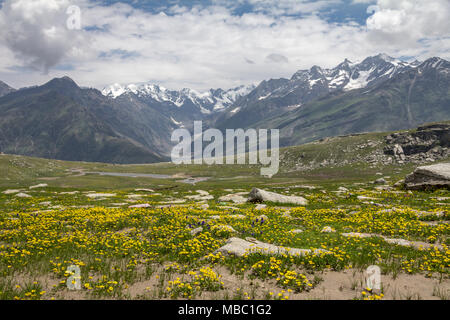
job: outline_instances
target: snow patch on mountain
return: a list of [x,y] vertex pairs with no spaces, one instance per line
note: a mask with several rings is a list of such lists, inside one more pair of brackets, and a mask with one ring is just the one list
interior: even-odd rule
[[102,94],[111,98],[116,99],[121,96],[127,94],[133,94],[143,98],[150,98],[158,102],[168,102],[178,107],[182,107],[188,103],[192,103],[204,114],[223,111],[232,105],[240,98],[251,92],[255,87],[255,85],[244,85],[227,90],[218,89],[214,89],[204,92],[199,92],[195,90],[187,88],[178,91],[174,90],[170,90],[164,87],[153,84],[146,83],[142,84],[130,84],[126,85],[114,84],[107,87],[102,90]]
[[353,78],[350,79],[347,85],[343,88],[345,91],[363,88],[366,87],[369,81],[368,80],[371,74],[374,70],[376,68],[373,68],[367,71],[361,71],[359,72],[357,77]]

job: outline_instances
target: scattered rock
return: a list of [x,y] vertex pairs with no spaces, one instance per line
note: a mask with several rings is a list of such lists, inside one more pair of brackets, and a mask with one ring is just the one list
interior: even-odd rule
[[190,233],[193,237],[194,236],[202,232],[203,230],[203,228],[201,227],[197,227],[199,228],[196,228],[190,231]]
[[328,226],[324,227],[321,231],[323,233],[335,233],[336,231],[336,230]]
[[147,189],[143,188],[145,189],[135,189],[136,192],[154,192],[154,190],[152,189]]
[[258,253],[270,255],[277,254],[285,254],[293,256],[299,256],[311,254],[318,254],[323,253],[328,251],[319,249],[313,250],[309,249],[305,249],[289,248],[278,246],[272,244],[261,242],[255,239],[251,239],[247,238],[246,240],[240,238],[232,237],[227,241],[226,245],[218,249],[216,252],[220,252],[224,254],[234,255],[240,257],[244,256],[245,254],[252,253]]
[[219,199],[219,201],[224,202],[233,202],[236,204],[242,204],[246,202],[248,200],[239,194],[227,194],[229,195],[221,196]]
[[258,204],[255,206],[255,210],[262,210],[267,208],[267,205],[263,204]]
[[145,204],[140,204],[129,206],[129,208],[149,208],[153,207],[149,204],[147,203]]
[[135,194],[131,194],[127,195],[127,198],[132,199],[140,199],[144,196],[143,195]]
[[380,178],[376,180],[375,179],[374,184],[383,185],[387,184],[387,182],[384,178]]
[[295,234],[303,233],[303,230],[299,229],[295,229],[290,231]]
[[49,185],[47,184],[37,184],[39,185],[31,186],[30,185],[29,189],[42,188],[46,187]]
[[86,195],[87,197],[92,198],[102,198],[113,197],[117,195],[114,193],[90,193]]
[[365,196],[357,196],[357,199],[360,200],[378,200],[378,198],[369,197]]
[[352,232],[348,233],[342,233],[342,236],[347,237],[359,237],[363,238],[372,237],[374,236],[371,234],[365,233]]
[[210,195],[209,192],[202,190],[197,190],[198,195],[185,196],[185,198],[195,200],[202,201],[200,200],[205,200],[205,201],[209,200],[213,200],[214,198],[214,196]]
[[165,201],[163,202],[159,202],[162,204],[181,204],[186,202],[186,199],[174,199],[172,200]]
[[1,193],[9,195],[10,194],[20,193],[22,191],[20,190],[15,189],[12,189],[4,191]]
[[281,203],[287,203],[301,205],[307,205],[308,201],[304,198],[299,196],[291,196],[281,195],[273,192],[269,192],[261,189],[253,188],[249,195],[248,202],[263,202],[267,201]]
[[392,244],[394,244],[402,246],[411,246],[412,243],[410,241],[403,239],[395,239],[383,237],[386,242]]
[[14,196],[21,198],[32,198],[32,196],[25,193],[18,193]]

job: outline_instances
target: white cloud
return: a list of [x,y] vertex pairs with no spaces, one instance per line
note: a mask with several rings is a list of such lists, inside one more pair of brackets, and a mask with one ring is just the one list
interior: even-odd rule
[[[412,46],[422,39],[449,37],[450,23],[450,1],[446,0],[420,1],[418,0],[378,0],[374,14],[367,20],[367,27],[376,42],[383,43],[390,43],[395,42],[399,45]],[[449,50],[448,47],[443,49]]]
[[52,67],[61,62],[63,58],[68,57],[77,53],[76,47],[80,45],[80,41],[84,41],[83,33],[72,31],[65,27],[67,18],[65,11],[69,5],[69,0],[8,0],[3,3],[2,10],[0,10],[0,43],[11,50],[16,58],[27,66],[46,72]]
[[[447,0],[438,0],[423,7],[422,16],[416,8],[416,1],[399,0],[395,1],[379,0],[377,10],[367,21],[367,27],[353,23],[328,23],[313,12],[329,5],[330,1],[309,2],[284,0],[280,1],[252,0],[259,10],[238,16],[232,14],[232,8],[222,5],[221,0],[217,0],[214,6],[189,8],[174,6],[164,14],[152,14],[124,4],[105,6],[84,0],[78,2],[82,9],[82,22],[87,31],[68,31],[65,27],[65,8],[70,0],[7,0],[0,12],[0,30],[7,30],[0,35],[0,79],[17,87],[45,82],[51,77],[69,75],[82,85],[100,88],[111,83],[131,83],[151,81],[172,88],[189,87],[200,90],[212,87],[226,88],[271,78],[289,77],[299,68],[308,68],[315,64],[325,67],[334,66],[346,57],[353,60],[382,52],[397,56],[427,56],[438,55],[449,59],[448,21],[450,21]],[[49,75],[33,72],[24,73],[11,67],[25,65],[43,69],[50,68]],[[32,1],[36,4],[23,10],[14,9],[13,3],[28,3]],[[282,12],[303,12],[302,17],[286,16]]]

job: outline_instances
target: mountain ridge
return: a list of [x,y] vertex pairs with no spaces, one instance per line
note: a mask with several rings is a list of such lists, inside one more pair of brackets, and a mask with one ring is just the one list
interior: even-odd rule
[[185,104],[190,102],[194,105],[204,114],[221,111],[229,107],[241,97],[246,95],[257,86],[251,85],[243,85],[226,90],[220,89],[211,89],[205,92],[200,92],[192,89],[186,88],[179,90],[171,90],[159,85],[149,83],[121,85],[117,83],[106,87],[102,90],[102,94],[108,97],[115,99],[124,95],[134,95],[143,98],[152,98],[155,102],[170,103],[181,108]]
[[[297,70],[289,80],[284,78],[278,79],[264,80],[251,92],[244,99],[240,99],[238,104],[221,115],[217,122],[221,128],[234,122],[245,128],[253,122],[298,108],[309,102],[337,91],[348,91],[368,87],[387,80],[406,70],[417,67],[417,62],[410,63],[393,58],[384,54],[380,54],[375,56],[369,57],[360,62],[353,63],[346,59],[335,67],[330,69],[324,69],[319,66],[313,66],[308,70]],[[246,119],[245,113],[257,110],[254,115],[257,119]]]
[[4,82],[0,81],[0,97],[1,97],[10,93],[16,91],[15,89],[11,87],[7,84]]

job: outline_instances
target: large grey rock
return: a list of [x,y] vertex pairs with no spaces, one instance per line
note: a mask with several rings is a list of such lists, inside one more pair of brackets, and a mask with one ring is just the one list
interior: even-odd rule
[[230,255],[234,255],[240,257],[250,253],[258,253],[270,255],[281,254],[285,254],[293,256],[301,256],[310,254],[314,253],[315,254],[326,253],[326,250],[318,249],[314,250],[308,249],[304,249],[290,248],[278,246],[272,244],[261,242],[255,239],[249,238],[245,240],[240,238],[232,237],[227,241],[226,245],[218,249],[217,252],[219,252]]
[[275,193],[256,188],[253,188],[249,195],[248,202],[263,202],[267,201],[281,203],[292,204],[303,205],[307,205],[308,201],[304,198],[299,196],[288,196]]
[[420,190],[420,189],[440,187],[450,187],[450,163],[441,163],[432,165],[419,167],[411,174],[405,178],[405,187],[408,189]]

